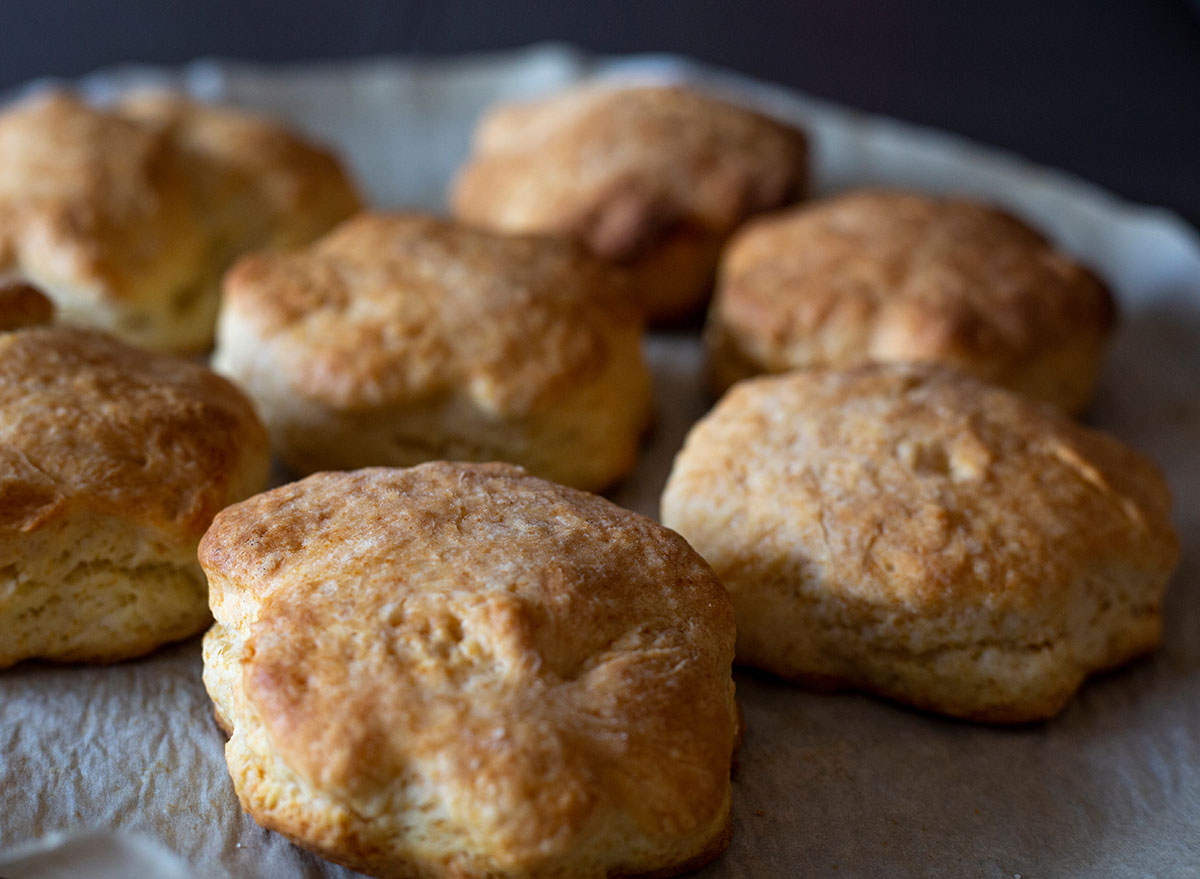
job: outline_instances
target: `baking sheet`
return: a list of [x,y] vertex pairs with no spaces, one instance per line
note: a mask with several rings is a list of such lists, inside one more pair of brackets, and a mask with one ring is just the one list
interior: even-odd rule
[[[1165,645],[1154,657],[1091,681],[1056,721],[1023,729],[991,729],[928,716],[860,695],[814,695],[756,675],[736,675],[748,730],[735,776],[735,836],[727,853],[700,873],[705,877],[877,876],[1073,877],[1200,876],[1200,239],[1168,212],[1131,206],[1088,184],[950,136],[863,114],[674,58],[601,59],[551,45],[509,54],[421,63],[392,59],[289,69],[206,62],[171,71],[131,68],[100,72],[79,85],[101,101],[134,84],[176,84],[199,96],[274,112],[342,148],[376,205],[441,209],[446,183],[464,154],[476,114],[496,98],[536,93],[589,75],[692,80],[803,124],[814,137],[818,192],[862,183],[890,183],[979,195],[1011,207],[1105,274],[1118,292],[1124,316],[1089,420],[1144,450],[1164,467],[1174,491],[1184,556],[1167,599]],[[222,743],[201,684],[198,638],[139,661],[98,668],[25,664],[0,675],[0,874],[10,878],[55,876],[352,877],[263,830],[241,813],[223,764]],[[612,495],[620,503],[653,515],[670,462],[689,424],[706,409],[696,334],[676,333],[647,341],[656,376],[658,423],[634,476]]]

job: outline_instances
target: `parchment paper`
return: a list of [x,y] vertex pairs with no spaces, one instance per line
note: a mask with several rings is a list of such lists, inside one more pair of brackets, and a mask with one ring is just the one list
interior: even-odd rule
[[[177,71],[124,69],[93,74],[81,86],[99,100],[146,81],[180,85],[197,95],[275,112],[343,149],[376,205],[440,208],[448,178],[465,153],[477,112],[494,99],[542,91],[590,74],[695,80],[805,125],[815,137],[818,190],[825,192],[860,183],[893,183],[983,195],[1027,216],[1105,275],[1119,292],[1124,318],[1090,419],[1148,453],[1167,469],[1185,554],[1168,595],[1165,646],[1152,658],[1090,682],[1058,719],[1021,729],[994,729],[949,721],[858,695],[815,695],[751,674],[736,676],[748,731],[735,776],[735,836],[727,854],[701,872],[707,877],[874,876],[1071,877],[1200,876],[1200,242],[1194,232],[1167,212],[1131,206],[1079,181],[951,137],[859,113],[673,58],[595,59],[553,45],[507,55],[427,63],[387,60],[281,70],[205,61]],[[197,877],[351,876],[256,826],[238,808],[201,681],[198,638],[139,661],[99,668],[27,664],[0,674],[0,852],[0,876],[185,876],[186,870],[147,858],[154,842],[176,853]],[[657,379],[659,422],[635,476],[612,495],[619,502],[654,515],[666,471],[688,425],[706,409],[696,333],[676,333],[648,341]],[[48,833],[98,832],[68,844]]]

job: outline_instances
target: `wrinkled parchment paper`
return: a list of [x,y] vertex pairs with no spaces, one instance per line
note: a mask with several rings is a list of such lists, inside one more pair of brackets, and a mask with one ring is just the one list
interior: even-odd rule
[[[1124,315],[1090,420],[1149,453],[1168,471],[1185,552],[1167,601],[1165,646],[1152,658],[1092,681],[1054,722],[1015,730],[991,729],[928,716],[860,695],[813,695],[756,675],[737,674],[748,731],[735,776],[735,835],[728,853],[700,873],[706,877],[872,876],[1069,877],[1200,876],[1200,239],[1170,213],[1127,205],[1090,185],[948,136],[847,110],[767,85],[670,58],[595,59],[555,46],[511,54],[422,63],[392,59],[280,70],[204,61],[177,71],[122,69],[92,75],[81,86],[100,101],[133,84],[173,83],[199,96],[271,111],[342,148],[376,205],[441,208],[447,180],[464,155],[476,114],[496,98],[536,93],[591,74],[693,80],[805,125],[815,138],[817,190],[826,192],[861,183],[891,183],[976,194],[1014,208],[1094,266],[1118,291]],[[222,742],[201,684],[198,638],[139,661],[98,668],[27,664],[0,674],[0,873],[6,877],[184,876],[207,877],[352,876],[259,828],[241,813],[223,763]],[[653,515],[669,465],[688,425],[706,409],[695,333],[651,338],[660,410],[658,424],[635,476],[613,494],[616,501]],[[154,842],[179,855],[185,868],[152,851]],[[88,832],[64,845],[56,835]]]

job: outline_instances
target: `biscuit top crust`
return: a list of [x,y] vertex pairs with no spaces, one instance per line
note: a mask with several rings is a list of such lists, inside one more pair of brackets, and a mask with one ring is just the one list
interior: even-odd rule
[[118,114],[165,134],[186,154],[196,178],[197,196],[208,214],[226,227],[214,232],[241,247],[286,247],[304,245],[361,208],[360,198],[335,155],[318,145],[305,139],[279,121],[240,110],[193,101],[176,92],[145,91],[128,94],[114,108]]
[[76,508],[116,515],[166,531],[182,540],[197,540],[218,510],[265,480],[268,439],[250,404],[230,383],[195,363],[130,347],[100,332],[64,327],[32,328],[0,335],[0,530],[30,531]]
[[527,103],[503,105],[489,112],[476,131],[473,157],[459,176],[452,197],[455,214],[465,220],[508,231],[541,231],[578,236],[598,255],[617,260],[630,260],[682,222],[723,236],[753,213],[792,203],[805,192],[807,177],[807,147],[804,133],[751,111],[681,87],[610,88],[591,84]]
[[0,278],[0,331],[8,331],[21,328],[48,324],[53,321],[55,310],[52,301],[34,286],[18,281],[5,281]]
[[302,394],[347,412],[450,394],[465,394],[478,404],[504,415],[523,415],[604,370],[613,333],[640,332],[641,324],[624,274],[586,253],[582,246],[564,239],[501,236],[421,215],[364,214],[344,223],[307,250],[286,254],[259,254],[242,259],[226,278],[222,320],[249,323],[263,345],[271,347],[278,368]]
[[1037,231],[998,209],[964,199],[941,199],[894,191],[863,190],[753,221],[735,236],[724,256],[713,312],[769,370],[798,365],[843,365],[864,360],[925,360],[933,357],[996,372],[1079,335],[1104,336],[1115,322],[1115,305],[1110,292],[1093,274],[1051,246]]
[[137,298],[137,284],[145,277],[187,279],[202,257],[203,231],[193,215],[193,204],[179,157],[165,136],[95,109],[67,93],[55,92],[17,104],[0,114],[0,273],[15,272],[50,287],[68,285],[97,298]]
[[321,473],[251,498],[222,512],[200,544],[216,621],[243,636],[243,689],[282,760],[313,790],[347,803],[365,818],[415,813],[513,868],[585,855],[596,835],[629,839],[685,836],[718,815],[727,795],[735,722],[730,671],[735,637],[730,599],[709,568],[676,533],[598,497],[534,478],[508,464],[463,465],[437,462],[410,468]]
[[[800,546],[824,579],[867,606],[921,608],[921,614],[962,620],[964,641],[975,610],[1040,608],[1046,625],[1060,623],[1089,602],[1079,597],[1093,571],[1161,570],[1164,582],[1179,554],[1169,515],[1170,497],[1162,476],[1148,460],[1112,437],[1075,424],[1056,410],[941,366],[880,363],[843,371],[807,370],[740,382],[690,433],[662,501],[669,520],[690,535],[695,522],[717,534],[733,530],[744,544],[773,546],[778,558],[794,559]],[[1029,644],[1038,632],[993,632]],[[1007,618],[1028,626],[1029,615],[1015,614]]]

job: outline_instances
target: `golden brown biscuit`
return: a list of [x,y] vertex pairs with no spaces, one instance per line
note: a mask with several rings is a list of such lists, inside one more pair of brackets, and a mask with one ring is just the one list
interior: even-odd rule
[[46,290],[57,303],[63,320],[102,327],[133,341],[149,344],[164,336],[170,348],[175,340],[200,341],[190,327],[196,308],[195,281],[205,272],[206,233],[187,181],[187,165],[167,137],[91,107],[63,92],[17,104],[0,115],[0,273],[22,277]]
[[221,274],[238,252],[267,245],[304,243],[354,211],[358,203],[343,173],[326,153],[274,125],[239,114],[164,98],[143,98],[120,111],[94,109],[68,93],[57,92],[23,102],[0,113],[0,273],[31,281],[46,290],[57,303],[64,321],[102,327],[131,342],[158,349],[181,351],[199,350],[211,343]]
[[216,624],[204,639],[205,681],[222,725],[232,732],[225,754],[241,803],[257,822],[332,860],[377,876],[506,879],[670,875],[713,859],[729,840],[730,764],[738,721],[730,672],[735,635],[729,598],[711,571],[677,534],[600,498],[534,478],[514,466],[436,463],[408,469],[321,473],[252,498],[219,514],[200,546]]
[[934,198],[894,191],[858,191],[753,222],[737,235],[724,255],[707,329],[713,379],[718,392],[745,376],[812,366],[843,367],[866,361],[930,361],[946,363],[1076,413],[1083,409],[1093,392],[1105,343],[1115,319],[1114,301],[1105,286],[1091,273],[1049,245],[1039,233],[1006,213],[970,200]]
[[812,684],[860,688],[933,711],[989,722],[1023,722],[1053,716],[1090,673],[1118,665],[1158,645],[1162,594],[1178,556],[1165,482],[1149,461],[1107,435],[1078,426],[1056,410],[947,368],[928,364],[876,364],[844,371],[808,370],[739,382],[689,435],[662,496],[662,517],[707,559],[733,596],[738,628],[738,661]]
[[200,538],[218,510],[266,485],[267,437],[247,400],[225,380],[192,363],[135,349],[97,331],[55,326],[0,334],[0,627],[0,668],[27,658],[105,662],[131,657],[202,630],[209,620],[205,580],[194,555]]
[[227,275],[214,366],[241,383],[257,402],[281,459],[298,473],[374,465],[409,465],[433,459],[509,460],[539,475],[582,488],[602,488],[630,470],[648,415],[651,383],[640,353],[641,325],[622,274],[568,240],[494,235],[419,215],[365,214],[343,224],[307,251],[246,257]]
[[25,327],[44,325],[53,322],[55,311],[52,301],[34,286],[20,281],[8,281],[0,280],[0,331],[9,331]]
[[453,211],[462,220],[503,231],[569,234],[581,238],[597,254],[625,265],[634,275],[647,317],[654,322],[672,321],[700,309],[709,295],[720,250],[728,235],[750,215],[796,202],[807,187],[807,145],[802,132],[752,112],[681,87],[607,88],[588,84],[533,102],[500,106],[490,112],[477,129],[473,156],[459,174],[452,195]]
[[124,97],[114,108],[122,116],[167,132],[189,157],[193,170],[193,183],[202,212],[218,231],[213,244],[215,261],[224,267],[241,253],[265,248],[284,249],[306,245],[362,208],[359,195],[334,154],[298,136],[279,122],[248,112],[196,102],[172,92],[139,92]]

